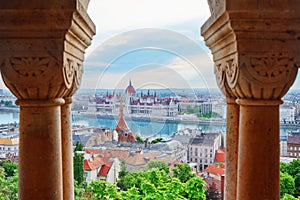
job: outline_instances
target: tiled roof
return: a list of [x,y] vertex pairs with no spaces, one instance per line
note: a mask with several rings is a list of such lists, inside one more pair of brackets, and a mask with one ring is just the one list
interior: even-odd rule
[[104,164],[104,163],[103,159],[99,156],[93,156],[92,160],[90,159],[88,159],[84,160],[84,170],[89,171],[96,169],[100,167],[102,167],[100,166]]
[[288,136],[288,138],[287,143],[290,144],[300,144],[300,137],[298,136]]
[[11,138],[13,139],[9,138],[0,138],[0,145],[15,145],[19,144],[19,138]]
[[221,176],[225,174],[225,169],[221,166],[214,165],[210,165],[203,171],[205,172],[209,172],[207,173],[215,175],[217,176]]
[[220,148],[220,149],[216,151],[215,158],[215,162],[225,162],[225,148]]
[[87,154],[89,154],[93,153],[95,155],[101,155],[103,157],[115,157],[119,159],[120,161],[124,161],[128,158],[129,154],[129,150],[123,149],[109,149],[99,150],[91,149],[87,149],[85,150]]
[[107,176],[108,173],[113,163],[114,162],[108,162],[102,166],[98,174],[98,176]]
[[147,158],[149,162],[149,160],[153,160],[155,156],[162,154],[159,152],[152,152],[150,153],[146,153],[140,154],[142,153],[137,153],[132,156],[130,156],[124,161],[127,163],[131,165],[143,165],[147,164]]

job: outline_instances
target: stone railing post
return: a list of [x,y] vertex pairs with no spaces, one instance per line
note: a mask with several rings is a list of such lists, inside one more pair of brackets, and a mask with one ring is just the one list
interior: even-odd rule
[[[225,198],[230,200],[239,199],[245,200],[256,199],[279,199],[279,106],[282,102],[281,98],[290,88],[296,77],[300,61],[300,33],[299,14],[298,9],[300,2],[293,1],[283,4],[279,1],[263,1],[257,2],[250,0],[243,1],[235,0],[214,1],[208,0],[212,15],[203,26],[201,31],[207,46],[212,50],[215,74],[219,87],[227,97],[236,99],[238,105],[229,103],[230,108],[233,113],[237,113],[239,108],[239,115],[238,120],[230,118],[229,110],[227,122],[227,134],[231,134],[239,127],[239,136],[232,140],[227,136],[226,176],[230,173],[235,173],[236,179],[231,176],[232,180],[226,181]],[[236,166],[234,156],[237,139],[238,138],[238,158],[237,171],[230,167]],[[236,187],[236,196],[233,191]]]
[[73,199],[73,185],[72,162],[71,138],[70,98],[78,88],[80,83],[85,50],[90,44],[92,37],[95,33],[95,27],[86,12],[89,0],[63,0],[45,1],[39,0],[25,3],[17,0],[12,0],[1,5],[0,12],[1,23],[0,32],[0,64],[2,77],[5,84],[17,98],[16,102],[20,107],[20,139],[19,162],[19,199]]

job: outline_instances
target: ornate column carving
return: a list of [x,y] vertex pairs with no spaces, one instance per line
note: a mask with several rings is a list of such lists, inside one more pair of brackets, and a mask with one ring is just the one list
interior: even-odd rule
[[[62,114],[61,107],[65,102],[64,98],[72,96],[79,86],[82,74],[85,49],[90,45],[92,37],[95,33],[95,27],[86,12],[89,0],[55,0],[50,2],[41,0],[27,1],[10,0],[1,6],[0,11],[1,24],[0,31],[0,60],[1,74],[5,84],[18,99],[16,103],[20,105],[20,126],[19,199],[37,199],[73,199],[73,178],[67,169],[63,172],[62,158],[73,156],[70,151],[64,151],[65,138],[61,136],[64,125],[62,127]],[[69,123],[70,118],[63,118]]]
[[[227,199],[279,199],[279,107],[282,97],[290,88],[296,77],[300,62],[300,15],[297,8],[300,6],[300,2],[292,1],[285,3],[279,1],[263,1],[257,2],[249,0],[245,1],[232,0],[220,1],[209,1],[212,15],[202,27],[202,33],[207,46],[212,50],[216,78],[221,91],[228,97],[236,98],[240,108],[239,125],[239,142],[237,182],[237,196],[226,195]],[[264,173],[257,173],[257,167]]]

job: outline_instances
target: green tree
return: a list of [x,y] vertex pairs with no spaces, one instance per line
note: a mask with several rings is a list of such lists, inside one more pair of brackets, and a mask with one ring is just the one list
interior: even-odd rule
[[288,163],[280,163],[280,171],[284,173],[287,173],[293,177],[295,183],[295,187],[294,196],[298,197],[299,195],[300,197],[300,159],[294,159],[292,162]]
[[143,143],[144,141],[139,134],[138,136],[137,134],[136,138],[137,142]]
[[280,172],[280,194],[282,198],[285,194],[288,194],[293,195],[295,190],[295,183],[293,177],[287,173],[284,173]]
[[151,141],[152,144],[155,144],[162,141],[163,139],[164,138],[159,138],[161,137],[157,138]]
[[87,191],[92,193],[91,200],[108,199],[118,199],[118,191],[116,185],[113,185],[108,183],[104,181],[94,181],[90,183],[87,188]]
[[79,151],[83,151],[83,146],[80,141],[77,141],[74,149],[74,152]]
[[187,164],[178,164],[176,168],[173,169],[173,173],[175,178],[178,178],[181,182],[185,183],[190,179],[196,176],[197,175],[190,173],[192,172],[192,168]]
[[6,177],[5,174],[4,170],[1,167],[0,169],[0,199],[3,200],[17,200],[18,198],[18,174],[15,170],[15,174],[14,172],[13,176]]
[[14,175],[16,172],[18,168],[18,165],[14,163],[10,160],[4,160],[6,161],[1,161],[0,166],[2,166],[4,170],[5,174],[5,177],[9,177],[14,176]]
[[74,181],[75,179],[79,185],[80,184],[85,181],[84,174],[84,165],[83,167],[84,162],[84,158],[83,154],[81,154],[76,152],[74,153],[73,162],[74,177]]
[[164,170],[168,172],[169,171],[169,167],[168,166],[165,162],[161,161],[157,161],[153,160],[154,161],[150,161],[147,165],[148,170],[150,170],[154,168],[156,168],[160,170],[164,169]]
[[78,184],[76,180],[74,180],[74,195],[76,200],[84,200],[88,198],[85,198],[86,190],[85,192],[86,187],[86,184],[84,183]]
[[202,178],[198,177],[193,177],[187,181],[186,184],[186,191],[188,195],[188,199],[206,199],[205,193],[205,189],[204,188],[206,184],[204,180]]
[[300,197],[296,198],[293,196],[289,194],[285,194],[282,199],[281,197],[281,200],[300,200]]

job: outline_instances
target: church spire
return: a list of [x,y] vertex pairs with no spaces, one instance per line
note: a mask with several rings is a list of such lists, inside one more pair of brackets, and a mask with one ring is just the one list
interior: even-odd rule
[[118,122],[115,129],[118,131],[128,131],[129,129],[125,121],[124,109],[123,104],[123,100],[121,96],[120,101],[120,106],[119,113]]

